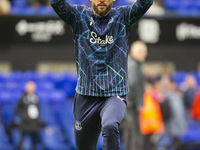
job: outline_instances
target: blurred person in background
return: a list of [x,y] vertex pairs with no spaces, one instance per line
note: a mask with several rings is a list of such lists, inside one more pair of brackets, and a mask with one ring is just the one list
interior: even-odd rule
[[200,88],[196,93],[194,97],[194,98],[191,108],[191,116],[192,118],[191,119],[200,121]]
[[194,97],[198,89],[197,84],[197,82],[194,76],[192,75],[187,75],[185,80],[187,89],[186,90],[184,93],[183,97],[184,101],[184,105],[187,111],[188,117],[189,120],[191,117],[191,107],[194,100]]
[[140,116],[140,129],[142,133],[144,136],[144,150],[155,150],[157,149],[156,140],[158,135],[162,134],[164,130],[164,126],[162,116],[162,114],[158,98],[158,97],[153,96],[155,95],[155,87],[155,83],[158,84],[159,84],[160,78],[156,77],[153,77],[148,79],[146,85],[145,84],[144,103],[142,109],[141,107]]
[[21,118],[21,123],[19,123],[19,127],[22,133],[22,134],[19,145],[18,150],[22,150],[23,148],[24,138],[25,140],[26,135],[30,135],[32,139],[33,150],[36,150],[36,147],[38,139],[38,132],[41,127],[45,125],[40,120],[40,119],[39,100],[36,94],[35,95],[36,89],[36,84],[32,81],[30,81],[26,83],[25,88],[25,93],[19,101],[16,108],[17,112],[17,113]]
[[162,83],[162,82],[161,78],[162,79],[161,75],[156,75],[154,76],[149,79],[153,86],[153,89],[151,94],[152,94],[153,99],[160,103],[164,101],[165,97],[165,93],[164,95],[165,91],[164,87]]
[[187,127],[187,123],[185,115],[185,111],[184,104],[183,100],[182,95],[179,94],[179,91],[176,84],[172,78],[171,79],[168,85],[168,89],[165,94],[165,101],[168,101],[169,105],[169,109],[168,110],[170,114],[170,116],[165,120],[163,119],[165,127],[165,130],[166,134],[173,138],[173,141],[172,146],[176,148],[174,149],[178,149],[179,143],[178,141],[183,134]]
[[137,41],[132,44],[130,49],[130,53],[128,57],[128,79],[129,89],[130,91],[128,97],[127,113],[124,130],[123,134],[124,138],[125,149],[128,150],[143,150],[143,145],[144,145],[142,132],[140,132],[139,117],[139,112],[143,105],[143,98],[144,92],[145,78],[142,69],[142,64],[145,60],[147,56],[148,51],[147,49],[147,45],[141,41]]
[[0,0],[0,15],[6,15],[10,14],[11,6],[11,4],[9,0]]
[[168,65],[167,64],[163,64],[161,67],[161,74],[160,72],[161,78],[161,82],[163,90],[167,90],[168,88],[169,82],[170,84],[171,73]]

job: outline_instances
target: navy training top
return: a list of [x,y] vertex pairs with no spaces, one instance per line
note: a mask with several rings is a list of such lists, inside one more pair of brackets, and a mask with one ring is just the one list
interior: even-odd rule
[[93,8],[83,5],[71,5],[64,0],[50,0],[50,4],[56,12],[66,23],[70,25],[73,33],[74,44],[76,61],[78,78],[76,89],[76,92],[81,95],[96,96],[100,97],[117,96],[123,96],[128,94],[127,67],[128,47],[128,37],[131,28],[145,13],[149,9],[153,2],[153,0],[138,0],[134,4],[125,6],[121,6],[114,8],[112,8],[108,15],[101,17],[98,16],[93,13]]

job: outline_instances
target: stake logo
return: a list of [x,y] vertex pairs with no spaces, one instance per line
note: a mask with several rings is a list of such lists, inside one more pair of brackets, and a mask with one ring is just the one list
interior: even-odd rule
[[98,37],[97,32],[96,34],[93,30],[91,33],[91,37],[92,37],[90,40],[91,43],[96,44],[96,43],[100,45],[100,46],[104,46],[108,44],[112,44],[114,42],[113,37],[114,36],[108,36],[107,34],[105,39],[100,39],[102,38]]

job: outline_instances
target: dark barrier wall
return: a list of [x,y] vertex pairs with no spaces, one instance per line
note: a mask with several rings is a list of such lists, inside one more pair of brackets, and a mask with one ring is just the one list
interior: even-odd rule
[[[64,61],[69,62],[74,61],[73,40],[73,36],[70,28],[62,21],[57,17],[28,17],[0,16],[0,61],[8,61],[12,63],[13,69],[25,70],[34,69],[38,61]],[[136,40],[140,39],[147,43],[149,47],[148,61],[171,61],[175,63],[176,69],[189,71],[190,70],[196,70],[200,59],[200,18],[143,18],[134,26],[130,34],[129,42],[131,43]]]

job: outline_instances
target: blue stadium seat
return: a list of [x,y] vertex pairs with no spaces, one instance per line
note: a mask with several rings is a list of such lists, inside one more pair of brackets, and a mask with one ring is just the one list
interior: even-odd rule
[[9,81],[4,83],[4,86],[5,90],[4,88],[5,91],[14,92],[21,92],[21,94],[24,90],[24,86],[23,88],[22,84],[18,83],[20,82]]
[[[21,133],[19,129],[16,128],[12,130],[12,136],[13,142],[12,146],[13,144],[13,148],[12,150],[18,149],[17,148],[19,145],[20,139],[21,137]],[[23,145],[23,149],[26,150],[32,150],[32,146],[31,137],[28,135],[26,135]],[[37,143],[37,149],[41,150],[45,149],[42,147],[42,144],[39,138],[39,142],[41,143]]]
[[4,128],[1,123],[0,121],[0,140],[1,138],[0,143],[0,150],[13,150],[13,146],[12,148],[11,144],[9,144],[8,136],[6,134]]
[[174,80],[180,88],[181,85],[184,81],[187,74],[186,72],[182,71],[176,71],[178,72],[174,72],[172,75],[173,80]]
[[12,92],[8,91],[4,91],[0,92],[0,102],[7,103],[16,102],[18,97],[18,95],[14,95],[17,93],[13,94]]
[[42,91],[37,91],[37,94],[41,103],[46,103],[50,101],[51,97],[49,93],[49,92],[44,91],[40,90]]
[[20,130],[16,128],[15,127],[12,131],[12,143],[15,150],[19,144],[20,140],[21,134]]
[[180,1],[176,0],[164,0],[164,4],[166,8],[170,10],[174,10],[180,5]]
[[75,146],[74,135],[74,125],[73,108],[73,101],[69,100],[66,100],[60,107],[60,111],[58,111],[55,113],[55,117],[57,121],[57,122],[66,136],[66,141],[68,145],[70,150],[76,150]]
[[37,15],[39,8],[37,7],[28,6],[24,7],[24,8],[23,12],[24,10],[24,15],[30,16],[31,15]]
[[57,90],[53,91],[50,95],[51,95],[51,102],[54,102],[52,103],[57,102],[61,102],[65,100],[66,100],[67,96],[65,92],[61,90]]
[[23,147],[23,149],[28,150],[32,150],[32,146],[31,137],[28,135],[27,135],[24,140]]
[[4,87],[5,87],[3,82],[0,82],[0,92],[4,91]]
[[197,86],[200,86],[200,73],[196,71],[191,72],[189,73],[192,74],[195,78],[197,82]]
[[[37,83],[44,82],[52,82],[54,79],[54,74],[49,72],[50,73],[36,73],[35,75],[36,79],[35,79]],[[40,10],[44,8],[48,8],[49,10],[49,7],[39,7],[37,11],[38,14]]]
[[72,73],[65,72],[57,75],[55,75],[55,83],[57,88],[62,88],[67,84],[69,83],[76,84],[77,76],[76,74]]
[[103,150],[103,137],[101,132],[100,134],[97,145],[97,150]]
[[200,0],[197,0],[194,2],[195,8],[199,10],[200,8]]
[[0,73],[0,83],[2,83],[6,80],[6,76],[5,73],[1,72]]
[[61,88],[62,88],[64,83],[69,81],[67,80],[69,79],[66,80],[65,76],[62,74],[56,74],[54,77],[54,81],[56,88],[60,89]]
[[168,150],[169,149],[171,149],[171,147],[169,148],[169,144],[170,146],[172,144],[174,140],[173,137],[166,135],[161,136],[158,140],[157,143],[158,150],[159,149],[166,149],[168,146]]
[[181,141],[184,142],[200,142],[200,123],[197,121],[190,121],[189,124],[187,131],[185,132],[181,138]]
[[38,82],[37,85],[37,92],[43,91],[51,93],[51,92],[55,91],[55,86],[53,82],[46,81],[48,82]]
[[44,149],[53,150],[66,150],[67,146],[68,147],[65,143],[62,135],[58,127],[56,126],[50,126],[46,128],[40,132],[40,137],[43,144]]
[[38,9],[37,14],[37,15],[41,15],[45,16],[50,15],[57,15],[53,9],[51,8],[53,7],[46,6],[42,6]]
[[39,8],[36,7],[24,6],[23,7],[13,6],[10,13],[13,15],[24,16],[28,16],[37,15],[37,12]]
[[53,118],[53,113],[52,109],[49,105],[48,103],[40,103],[40,117],[41,121],[45,122],[47,125],[55,125],[56,123],[54,116]]
[[38,73],[35,71],[28,71],[24,73],[23,76],[24,81],[28,81],[32,80],[33,81],[37,81],[38,77]]
[[65,92],[69,97],[74,97],[75,93],[76,84],[68,84],[64,85],[63,89]]
[[76,150],[75,142],[74,138],[75,140],[74,135],[74,123],[66,119],[64,120],[63,121],[64,124],[65,122],[63,130],[65,134],[67,139],[66,140],[66,141],[68,145],[71,150]]
[[[73,130],[73,111],[72,109],[73,101],[67,100],[68,94],[62,89],[68,85],[73,87],[70,95],[74,95],[74,89],[76,84],[76,80],[77,76],[74,74],[65,72],[61,74],[51,73],[40,74],[34,71],[29,71],[24,73],[15,71],[7,75],[0,74],[0,103],[2,107],[1,112],[2,117],[5,122],[6,126],[9,126],[15,116],[15,109],[17,102],[23,93],[25,82],[32,80],[37,83],[37,93],[40,100],[41,120],[45,122],[49,125],[54,127],[60,123],[55,121],[62,120],[63,126],[66,126],[66,122],[70,125],[64,128],[68,134],[67,135],[67,141],[64,141],[61,133],[59,128],[55,129],[56,131],[54,135],[49,139],[45,141],[44,139],[50,136],[47,135],[43,135],[43,144],[47,148],[45,149],[65,150],[69,148],[69,150],[76,150],[75,146]],[[14,144],[13,145],[15,149],[18,144],[20,136],[20,131],[13,131]],[[31,146],[30,140],[31,139],[27,138],[24,146],[26,150],[29,150]],[[0,143],[2,150],[9,150],[10,146],[8,144],[4,144]],[[0,133],[0,138],[6,137]],[[63,119],[56,119],[57,115],[58,116]],[[56,86],[58,82],[58,87]],[[51,144],[48,142],[51,141]]]
[[75,4],[82,5],[82,4],[89,5],[90,3],[90,1],[86,0],[80,0],[82,1],[78,0],[69,0],[67,1],[71,4]]
[[182,9],[178,9],[175,11],[177,15],[185,17],[188,16],[197,16],[198,17],[200,13],[200,10],[198,9],[193,9],[189,8],[191,9],[184,8]]
[[114,2],[114,7],[119,6],[129,5],[133,4],[133,1],[125,0],[121,1],[119,0]]
[[69,74],[65,73],[64,75],[63,73],[64,79],[62,85],[62,89],[66,92],[69,97],[74,97],[75,93],[75,90],[77,82],[77,74],[72,74],[74,73]]
[[20,93],[14,92],[13,92],[4,91],[0,92],[0,99],[1,111],[1,115],[2,119],[4,122],[4,123],[7,127],[11,125],[12,122],[15,115],[15,110],[17,102],[17,101],[20,97]]
[[23,73],[20,71],[13,71],[8,74],[6,79],[8,80],[6,81],[17,82],[19,83],[22,82],[23,78]]
[[43,78],[46,78],[46,81],[53,82],[54,82],[55,78],[55,76],[59,73],[51,72],[46,72],[41,74],[45,77]]
[[12,0],[12,6],[16,7],[14,6],[18,7],[22,7],[27,6],[28,2],[28,0]]
[[200,0],[164,0],[164,6],[169,10],[170,10],[174,11],[177,15],[184,16],[199,16],[200,6]]

